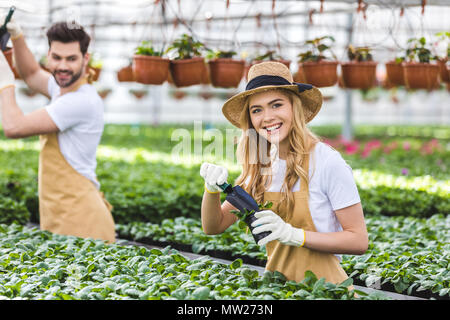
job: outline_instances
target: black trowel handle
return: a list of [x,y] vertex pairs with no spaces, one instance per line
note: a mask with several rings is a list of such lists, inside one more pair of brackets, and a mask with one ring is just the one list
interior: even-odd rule
[[15,7],[13,6],[11,6],[5,20],[3,26],[2,24],[2,28],[6,29],[6,25],[9,23],[15,10]]
[[225,193],[229,194],[233,192],[232,185],[227,183],[228,182],[223,183],[222,185],[218,185]]

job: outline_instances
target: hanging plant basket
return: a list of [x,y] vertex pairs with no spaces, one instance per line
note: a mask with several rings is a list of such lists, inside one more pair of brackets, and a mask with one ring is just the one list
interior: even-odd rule
[[89,73],[90,73],[90,69],[92,72],[92,79],[94,82],[98,80],[100,76],[102,69],[97,67],[93,67],[87,66],[86,68],[86,72]]
[[328,87],[332,86],[336,84],[338,80],[337,71],[338,61],[325,61],[323,60],[315,62],[304,62],[299,64],[298,74],[303,73],[304,83],[310,84],[316,87]]
[[19,74],[14,66],[13,57],[13,48],[7,47],[7,48],[3,53],[10,67],[13,72],[15,79],[21,79],[20,75]]
[[220,58],[209,61],[209,67],[212,86],[216,87],[231,88],[231,87],[236,88],[241,81],[244,73],[245,64],[245,60],[235,60],[231,58]]
[[169,59],[156,56],[138,55],[134,55],[133,60],[132,67],[135,81],[139,83],[146,84],[150,84],[159,85],[163,83],[167,80],[168,73],[170,61]]
[[104,88],[106,89],[100,89],[97,91],[99,95],[102,99],[104,99],[110,94],[112,90],[108,88]]
[[117,78],[119,82],[132,82],[134,81],[134,77],[133,72],[132,65],[130,65],[120,69],[117,73]]
[[377,63],[373,61],[365,61],[361,62],[353,61],[341,63],[342,79],[342,84],[344,88],[357,89],[368,89],[374,87],[376,84],[376,69]]
[[403,65],[405,84],[406,88],[411,89],[422,89],[431,90],[438,87],[439,83],[439,67],[437,64],[414,62],[404,62]]
[[201,84],[206,85],[207,85],[211,84],[210,71],[207,64],[205,62],[204,67],[202,73],[202,77]]
[[148,93],[149,92],[145,89],[131,89],[128,91],[132,94],[139,100],[146,96]]
[[448,59],[446,58],[444,59],[438,59],[437,61],[439,68],[441,81],[444,82],[450,82],[450,79],[446,64]]
[[194,58],[175,60],[170,60],[170,72],[174,83],[176,87],[184,87],[194,85],[201,84],[204,79],[205,75],[205,63],[203,57],[194,57]]
[[400,63],[393,60],[394,61],[390,61],[385,64],[386,70],[387,80],[388,78],[389,83],[395,86],[404,86],[405,84],[403,68],[403,66],[401,62]]

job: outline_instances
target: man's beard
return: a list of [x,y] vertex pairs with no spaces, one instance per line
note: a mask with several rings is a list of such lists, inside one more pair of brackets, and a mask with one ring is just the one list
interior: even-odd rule
[[[70,86],[77,81],[80,77],[82,73],[82,69],[81,67],[79,72],[75,74],[71,71],[67,70],[55,70],[53,73],[53,75],[59,87],[66,88]],[[57,75],[59,73],[63,73],[63,72],[71,76],[67,81],[62,82],[58,80]]]

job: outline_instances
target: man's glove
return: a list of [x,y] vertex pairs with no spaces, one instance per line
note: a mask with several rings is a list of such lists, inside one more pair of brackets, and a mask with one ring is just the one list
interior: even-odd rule
[[258,242],[258,246],[262,246],[273,240],[279,240],[282,244],[300,247],[304,246],[305,237],[305,233],[303,229],[296,228],[292,227],[289,223],[284,222],[280,216],[270,210],[265,210],[254,213],[257,219],[252,224],[253,229],[252,234],[258,234],[265,231],[269,231],[272,233],[265,237]]
[[217,186],[225,183],[228,177],[228,170],[224,167],[204,162],[201,166],[200,171],[200,175],[204,178],[205,182],[205,188],[207,192],[212,193],[218,193],[223,190]]
[[0,91],[7,87],[14,86],[15,80],[14,74],[13,73],[4,55],[0,49]]
[[[15,18],[11,18],[10,22],[6,25],[6,28],[8,32],[9,32],[11,36],[11,40],[14,40],[18,38],[23,35],[23,34],[22,30],[20,26],[14,19]],[[0,14],[0,24],[3,24],[6,18],[6,14],[2,13],[4,14]]]

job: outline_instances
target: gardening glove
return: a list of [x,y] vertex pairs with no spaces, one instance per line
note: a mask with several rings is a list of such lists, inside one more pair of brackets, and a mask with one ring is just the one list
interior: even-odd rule
[[200,175],[204,178],[205,182],[205,188],[207,192],[212,193],[218,193],[222,191],[222,190],[218,185],[225,183],[228,177],[228,170],[224,167],[204,162],[201,166],[200,171]]
[[[6,28],[11,37],[11,40],[14,40],[18,38],[23,35],[22,29],[21,28],[19,24],[15,21],[13,17],[12,17],[10,21],[6,26]],[[6,18],[6,14],[4,13],[0,15],[0,24],[3,24]]]
[[14,86],[15,78],[13,73],[4,55],[0,49],[0,91],[8,87]]
[[300,247],[304,246],[305,237],[305,233],[303,229],[297,228],[292,227],[289,223],[284,222],[282,218],[271,210],[264,210],[255,213],[256,220],[250,225],[254,228],[252,232],[254,234],[258,234],[265,231],[269,231],[272,233],[265,237],[258,242],[258,245],[261,246],[265,245],[269,242],[275,240],[279,240],[282,244]]

